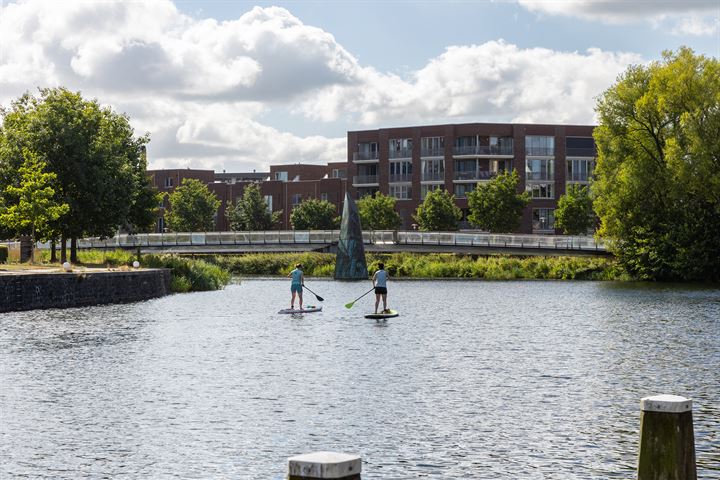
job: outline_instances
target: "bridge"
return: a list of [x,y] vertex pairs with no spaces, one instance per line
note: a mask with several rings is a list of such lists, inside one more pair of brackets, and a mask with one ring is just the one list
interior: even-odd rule
[[[458,253],[482,255],[502,253],[516,255],[610,255],[604,243],[590,236],[535,235],[495,234],[474,232],[372,231],[363,231],[363,239],[366,252],[395,252]],[[78,240],[78,249],[140,249],[145,252],[188,254],[237,254],[259,252],[298,252],[302,251],[335,252],[340,230],[298,231],[289,231],[166,233],[127,235],[119,235],[109,238],[87,238]],[[50,248],[49,242],[37,245],[41,248]]]

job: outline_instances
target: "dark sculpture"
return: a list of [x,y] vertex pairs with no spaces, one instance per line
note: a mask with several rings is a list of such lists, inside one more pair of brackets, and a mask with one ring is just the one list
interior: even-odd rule
[[341,223],[340,237],[338,245],[334,277],[335,279],[350,280],[366,280],[368,277],[368,273],[364,250],[362,232],[359,213],[356,205],[348,193],[346,192]]

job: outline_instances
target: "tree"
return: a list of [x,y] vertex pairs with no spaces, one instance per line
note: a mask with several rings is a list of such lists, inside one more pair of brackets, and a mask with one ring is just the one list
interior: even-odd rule
[[518,193],[517,189],[519,178],[517,170],[510,172],[504,172],[493,179],[485,185],[479,184],[475,190],[467,194],[470,215],[468,217],[469,222],[481,229],[496,233],[512,233],[519,228],[523,210],[530,200],[528,192]]
[[396,199],[385,195],[380,192],[376,192],[374,196],[365,196],[357,202],[357,204],[361,220],[361,225],[365,228],[375,230],[393,230],[398,228],[402,222],[399,214],[395,209]]
[[587,233],[593,226],[595,222],[593,207],[593,201],[590,195],[590,190],[587,186],[581,185],[571,184],[567,189],[565,194],[560,197],[559,201],[554,213],[555,221],[555,226],[560,229],[566,234],[573,235],[578,235]]
[[271,212],[266,201],[261,194],[260,187],[258,184],[254,183],[246,186],[243,192],[243,196],[237,200],[235,204],[230,204],[227,208],[226,213],[232,230],[238,231],[242,230],[247,231],[253,231],[270,230],[277,226],[283,211]]
[[337,229],[340,222],[335,205],[325,200],[308,199],[303,201],[292,210],[290,217],[290,221],[294,229],[299,230],[314,230]]
[[[41,239],[46,239],[50,231],[50,224],[69,212],[69,206],[65,204],[59,204],[55,199],[55,192],[51,185],[58,177],[53,173],[45,172],[45,163],[40,160],[37,155],[25,149],[23,155],[25,160],[19,169],[20,182],[19,186],[10,185],[5,188],[6,195],[18,199],[15,203],[8,207],[0,210],[0,224],[21,234],[29,233],[34,244]],[[34,263],[34,247],[31,252],[31,263]]]
[[19,179],[15,173],[23,161],[23,150],[27,149],[38,155],[47,165],[47,170],[57,175],[54,186],[57,203],[69,205],[70,213],[59,218],[53,227],[62,237],[71,239],[71,260],[76,261],[75,239],[83,235],[110,236],[120,226],[150,216],[146,211],[143,216],[139,210],[150,208],[153,191],[146,177],[145,145],[149,140],[148,135],[136,137],[127,117],[100,106],[98,100],[85,100],[79,92],[71,92],[64,88],[40,89],[40,96],[36,97],[26,94],[14,101],[9,109],[3,109],[0,136],[0,190],[9,185],[18,185]]
[[210,192],[207,186],[198,180],[185,178],[180,186],[175,189],[169,196],[170,211],[165,216],[169,228],[176,232],[192,232],[213,231],[215,226],[215,215],[221,203],[214,193]]
[[687,47],[674,52],[664,52],[662,60],[645,66],[631,66],[599,99],[596,107],[600,123],[593,133],[599,151],[593,186],[594,206],[601,222],[598,234],[608,240],[611,249],[629,273],[641,279],[669,280],[674,279],[720,281],[720,148],[720,61],[696,55]]
[[428,192],[422,204],[418,206],[414,218],[421,230],[428,231],[456,231],[458,228],[458,223],[462,217],[462,211],[455,204],[455,196],[443,189],[439,189]]

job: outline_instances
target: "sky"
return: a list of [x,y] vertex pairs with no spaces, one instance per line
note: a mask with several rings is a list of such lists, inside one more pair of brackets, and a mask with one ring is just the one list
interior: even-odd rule
[[660,60],[663,51],[688,46],[697,53],[720,59],[720,0],[551,0],[409,1],[389,0],[339,1],[123,0],[0,0],[0,105],[8,109],[12,100],[27,92],[37,95],[37,88],[63,86],[128,115],[137,134],[149,133],[148,158],[149,168],[198,168],[232,172],[269,171],[269,164],[346,161],[346,131],[402,126],[474,122],[594,124],[596,99],[630,66]]

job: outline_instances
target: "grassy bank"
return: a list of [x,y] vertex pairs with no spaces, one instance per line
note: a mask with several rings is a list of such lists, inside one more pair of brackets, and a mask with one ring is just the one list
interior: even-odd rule
[[[151,268],[171,268],[171,288],[173,292],[180,292],[217,290],[228,284],[230,277],[230,272],[224,269],[219,265],[202,260],[170,255],[143,255],[140,262],[142,267]],[[117,250],[108,252],[94,250],[88,251],[81,249],[78,253],[79,264],[86,266],[120,268],[131,266],[136,257],[134,252],[125,250]],[[50,252],[44,251],[42,259],[43,264],[49,264]]]
[[[532,279],[594,280],[629,280],[629,278],[613,259],[589,257],[514,257],[504,256],[474,257],[466,255],[442,254],[420,254],[398,253],[396,254],[367,254],[366,259],[371,273],[375,271],[379,262],[383,262],[391,276],[398,278],[471,278],[493,280]],[[235,274],[244,275],[286,275],[297,262],[303,263],[306,276],[332,277],[334,271],[335,255],[318,253],[286,254],[261,253],[235,256],[212,256],[208,260]]]

